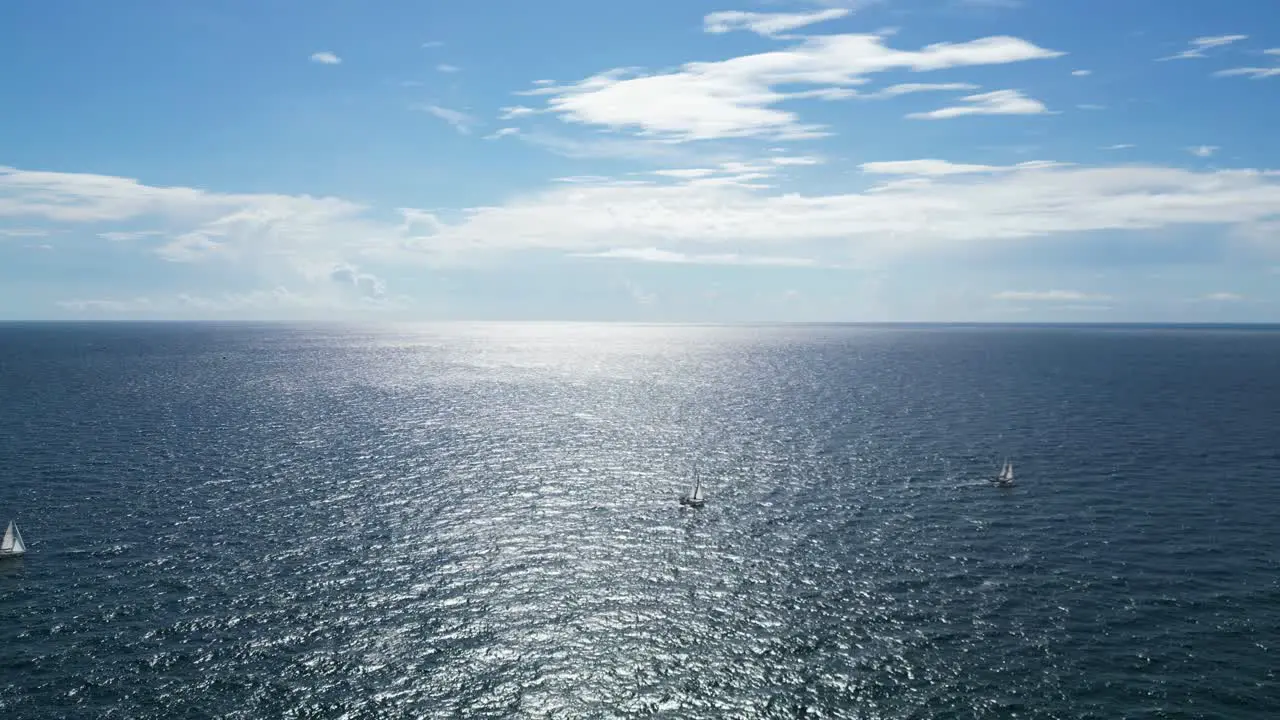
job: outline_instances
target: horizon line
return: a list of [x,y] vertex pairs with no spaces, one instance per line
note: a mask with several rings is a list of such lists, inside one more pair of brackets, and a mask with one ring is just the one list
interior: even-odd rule
[[906,320],[902,321],[784,320],[707,320],[703,321],[621,320],[493,319],[437,319],[425,320],[389,319],[378,320],[362,319],[224,319],[212,318],[190,319],[130,318],[113,319],[105,318],[86,319],[59,318],[55,319],[0,319],[0,326],[27,325],[262,325],[285,326],[389,326],[467,324],[546,324],[684,326],[851,326],[874,327],[1155,327],[1188,328],[1280,328],[1280,321],[955,321]]

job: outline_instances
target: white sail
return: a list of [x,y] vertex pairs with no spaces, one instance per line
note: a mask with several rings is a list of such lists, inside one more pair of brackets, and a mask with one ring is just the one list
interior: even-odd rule
[[701,482],[697,482],[690,496],[691,500],[695,501],[703,501],[703,489],[700,483]]
[[21,535],[13,521],[10,521],[2,540],[0,540],[0,553],[11,554],[21,554],[25,553],[25,547]]
[[1009,462],[1006,467],[1004,475],[1004,479],[1007,481],[1012,481],[1014,478],[1013,464]]

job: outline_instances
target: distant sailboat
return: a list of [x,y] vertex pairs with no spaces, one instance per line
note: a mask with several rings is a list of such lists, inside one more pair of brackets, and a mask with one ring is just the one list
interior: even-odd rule
[[997,477],[993,481],[997,486],[1004,487],[1009,487],[1014,485],[1014,472],[1012,462],[1006,459],[1005,463]]
[[2,539],[0,542],[0,558],[20,556],[25,554],[26,550],[21,534],[14,522],[10,521]]
[[689,492],[680,496],[680,504],[692,507],[702,507],[705,503],[705,493],[700,481],[700,477],[695,466],[694,471],[694,483]]

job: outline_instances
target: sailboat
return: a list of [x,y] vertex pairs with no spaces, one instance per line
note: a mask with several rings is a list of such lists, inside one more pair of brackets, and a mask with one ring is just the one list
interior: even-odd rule
[[26,548],[19,530],[14,522],[10,521],[2,539],[0,539],[0,558],[13,557],[17,557],[25,554]]
[[693,507],[702,507],[705,503],[705,494],[700,481],[700,477],[695,466],[694,471],[694,483],[689,492],[680,496],[680,504]]
[[1014,473],[1012,464],[1007,458],[999,474],[993,481],[998,487],[1010,487],[1014,485]]

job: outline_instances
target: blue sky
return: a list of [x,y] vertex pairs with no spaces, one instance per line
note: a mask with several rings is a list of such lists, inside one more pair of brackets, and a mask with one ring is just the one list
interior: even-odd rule
[[221,0],[217,2],[9,0],[0,14],[0,319],[229,318],[910,321],[1280,321],[1280,63],[1280,5],[1267,0],[1207,4],[1198,0],[824,0],[457,3]]

